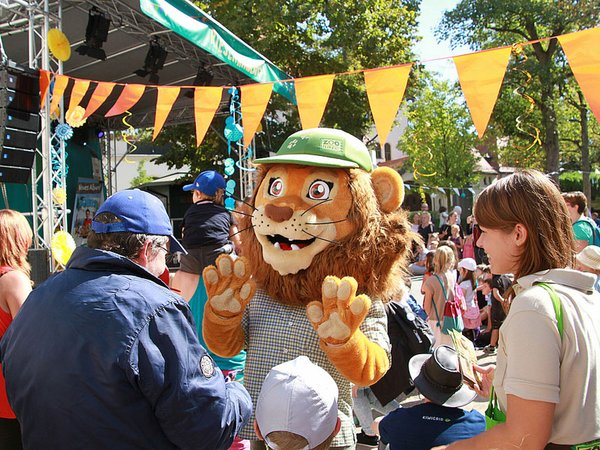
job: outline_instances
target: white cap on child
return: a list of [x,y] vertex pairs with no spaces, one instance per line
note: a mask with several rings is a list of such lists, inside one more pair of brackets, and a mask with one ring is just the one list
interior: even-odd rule
[[255,413],[257,425],[270,448],[277,448],[269,442],[267,437],[269,433],[276,431],[284,431],[294,433],[303,437],[307,440],[310,449],[314,448],[325,441],[333,432],[336,426],[338,414],[337,404],[338,390],[336,383],[326,371],[314,364],[305,356],[301,356],[293,360],[288,361],[272,368],[265,379],[257,401]]

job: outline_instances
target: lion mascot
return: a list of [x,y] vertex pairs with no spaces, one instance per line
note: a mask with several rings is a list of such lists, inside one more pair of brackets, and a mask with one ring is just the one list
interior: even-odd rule
[[[273,366],[303,355],[330,373],[339,388],[339,416],[342,425],[330,448],[355,448],[355,436],[352,415],[351,385],[368,386],[379,380],[390,367],[390,348],[383,302],[394,297],[401,281],[413,236],[405,212],[400,209],[404,194],[402,180],[395,170],[383,167],[374,170],[368,149],[360,140],[340,130],[317,128],[300,131],[289,136],[275,156],[256,160],[258,166],[256,188],[240,223],[243,257],[236,259],[223,255],[202,273],[208,296],[202,325],[204,341],[214,353],[227,357],[246,349],[245,385],[256,404],[263,380]],[[246,439],[257,440],[250,424],[241,435]]]

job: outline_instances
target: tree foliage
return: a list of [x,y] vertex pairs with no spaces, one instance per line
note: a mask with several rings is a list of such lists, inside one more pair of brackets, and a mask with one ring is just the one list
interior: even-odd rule
[[[517,42],[538,40],[596,26],[600,23],[600,3],[596,0],[514,0],[510,1],[498,0],[462,0],[454,9],[446,13],[438,32],[438,37],[445,39],[450,38],[454,45],[467,45],[474,50],[497,47],[503,45],[511,45]],[[523,50],[527,59],[518,62],[520,71],[507,71],[506,84],[524,84],[517,78],[527,72],[534,78],[528,86],[528,94],[534,99],[538,114],[527,116],[534,126],[541,131],[541,141],[544,149],[545,171],[558,174],[560,150],[556,110],[560,86],[565,83],[570,74],[565,69],[564,58],[559,49],[557,38],[524,46]],[[510,134],[518,116],[524,113],[523,105],[511,112],[506,109],[494,115],[497,129],[518,142],[512,148],[518,149],[529,137],[520,130],[516,130],[515,134]],[[507,93],[503,92],[502,101],[506,100]]]
[[477,182],[478,176],[474,170],[477,160],[472,150],[475,140],[475,135],[467,108],[464,104],[459,103],[460,92],[457,86],[451,86],[448,82],[433,80],[428,88],[423,90],[409,106],[407,112],[408,126],[400,141],[399,148],[410,156],[408,167],[416,167],[420,174],[432,176],[416,176],[424,185],[452,188],[462,188]]
[[[293,77],[338,73],[405,63],[415,60],[411,49],[417,39],[416,35],[419,0],[403,0],[395,2],[384,0],[287,0],[283,2],[270,0],[225,0],[217,2],[194,2],[239,37]],[[372,124],[362,74],[337,76],[321,125],[340,128],[359,137],[364,135]],[[189,163],[196,172],[214,165],[226,152],[226,145],[220,137],[224,126],[221,120],[214,119],[213,127],[198,150],[193,139],[194,134],[192,125],[166,127],[159,136],[159,142],[170,142],[174,150],[159,160],[177,168]],[[260,135],[256,151],[276,150],[289,134],[300,129],[297,108],[281,96],[274,94],[267,110],[263,124],[264,135]]]
[[154,180],[154,177],[148,175],[145,166],[146,161],[142,160],[139,163],[137,170],[137,176],[131,180],[130,187],[133,188],[143,185]]

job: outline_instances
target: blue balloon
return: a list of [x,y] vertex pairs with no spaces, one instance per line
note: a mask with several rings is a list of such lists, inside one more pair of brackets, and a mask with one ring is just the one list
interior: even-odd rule
[[235,200],[231,197],[227,197],[224,202],[225,207],[230,210],[234,210],[235,208]]

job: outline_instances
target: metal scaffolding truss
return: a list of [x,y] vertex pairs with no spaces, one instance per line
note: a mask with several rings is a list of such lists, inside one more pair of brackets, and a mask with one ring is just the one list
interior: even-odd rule
[[[37,164],[33,166],[31,175],[32,195],[32,218],[34,233],[34,246],[38,249],[49,248],[52,237],[55,232],[67,229],[67,212],[65,202],[59,203],[54,201],[52,193],[54,187],[64,187],[66,183],[65,162],[65,143],[53,136],[49,114],[49,104],[47,100],[40,112],[41,124],[39,139],[41,145],[36,151]],[[30,68],[47,70],[60,74],[64,73],[62,63],[51,56],[46,38],[49,28],[62,28],[62,11],[60,2],[11,0],[2,4],[2,26],[0,30],[8,30],[3,33],[22,33],[26,27],[28,47],[28,64]],[[58,119],[62,120],[64,114],[61,106]],[[50,260],[51,270],[54,263]]]

